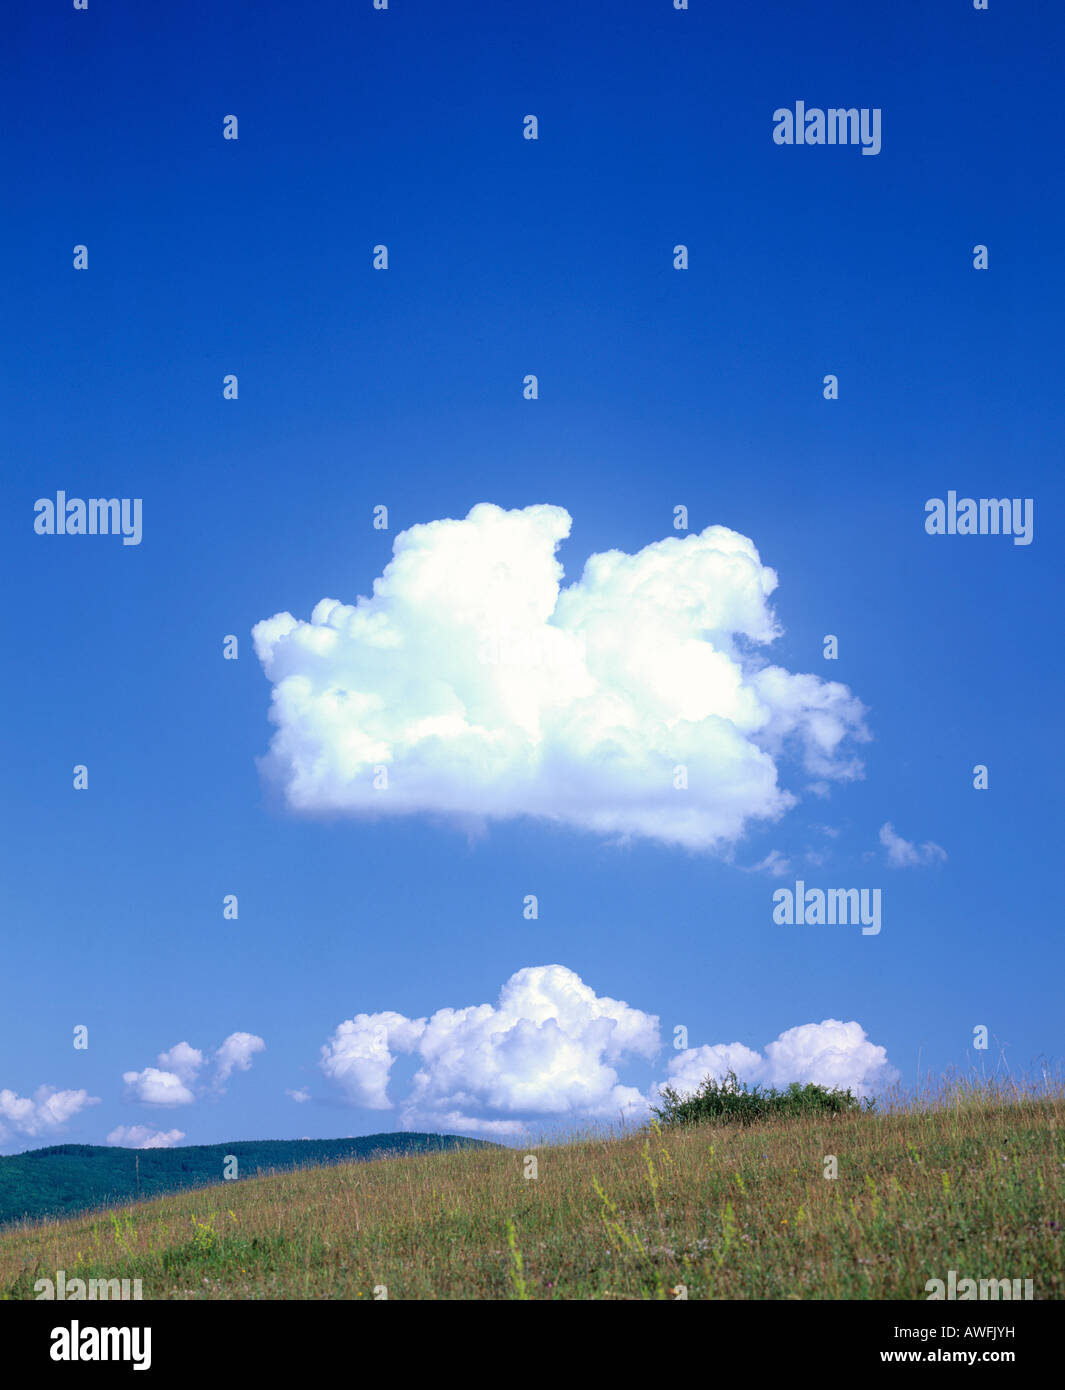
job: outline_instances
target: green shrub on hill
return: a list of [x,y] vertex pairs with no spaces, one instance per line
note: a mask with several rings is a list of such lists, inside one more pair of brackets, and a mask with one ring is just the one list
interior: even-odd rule
[[783,1090],[772,1087],[747,1086],[730,1070],[721,1082],[708,1075],[694,1094],[682,1096],[671,1086],[662,1087],[663,1106],[651,1108],[659,1122],[669,1126],[708,1122],[750,1124],[772,1118],[844,1113],[850,1111],[875,1108],[875,1101],[861,1101],[848,1090],[832,1089],[811,1083],[804,1085],[794,1082]]

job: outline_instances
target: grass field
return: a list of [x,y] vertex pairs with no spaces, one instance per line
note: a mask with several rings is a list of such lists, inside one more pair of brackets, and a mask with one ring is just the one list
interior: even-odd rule
[[[94,1215],[7,1231],[0,1239],[0,1297],[33,1298],[37,1278],[140,1278],[145,1299],[375,1299],[384,1285],[390,1299],[664,1299],[684,1285],[689,1299],[924,1299],[929,1278],[1033,1279],[1035,1298],[1065,1297],[1065,1096],[1058,1087],[1040,1095],[984,1085],[955,1085],[934,1099],[885,1112],[776,1120],[750,1126],[704,1125],[589,1138],[524,1150],[463,1151],[393,1158],[233,1182]],[[526,1177],[527,1154],[536,1158],[537,1177]],[[838,1177],[825,1177],[828,1157],[837,1159]]]

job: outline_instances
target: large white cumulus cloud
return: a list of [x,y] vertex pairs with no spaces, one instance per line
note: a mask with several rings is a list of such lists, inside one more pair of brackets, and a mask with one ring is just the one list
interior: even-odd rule
[[859,1023],[827,1019],[819,1024],[809,1023],[788,1029],[766,1046],[764,1056],[738,1043],[690,1048],[678,1054],[668,1066],[668,1083],[681,1094],[693,1094],[708,1074],[721,1081],[731,1069],[742,1082],[786,1087],[790,1082],[813,1083],[852,1091],[857,1096],[866,1097],[898,1080],[899,1074],[888,1060],[885,1048],[871,1042]]
[[[850,743],[866,738],[861,704],[844,685],[786,671],[757,653],[779,633],[768,600],[778,582],[749,539],[721,526],[656,542],[632,555],[615,550],[590,556],[580,580],[564,588],[555,549],[570,532],[571,516],[559,506],[537,505],[510,511],[482,502],[463,520],[438,520],[403,531],[370,599],[319,601],[307,623],[284,612],[255,625],[256,652],[273,687],[271,717],[277,727],[263,770],[280,782],[293,809],[374,814],[440,813],[464,818],[538,816],[614,836],[640,836],[697,849],[726,847],[741,836],[748,821],[777,819],[796,799],[778,780],[778,760],[793,754],[806,774],[820,781],[860,775]],[[687,790],[673,785],[677,765],[687,768]]]
[[[545,1120],[566,1122],[644,1120],[660,1098],[661,1084],[651,1085],[649,1095],[621,1080],[620,1069],[640,1058],[651,1061],[661,1052],[659,1018],[621,1001],[598,995],[572,970],[557,964],[521,968],[504,984],[497,1003],[441,1009],[428,1018],[412,1019],[396,1012],[362,1013],[341,1023],[321,1050],[320,1068],[352,1104],[378,1110],[397,1108],[406,1128],[430,1128],[506,1137],[523,1135]],[[694,1092],[709,1073],[722,1080],[730,1069],[743,1081],[773,1085],[810,1081],[869,1095],[898,1079],[883,1047],[870,1042],[859,1023],[828,1020],[787,1029],[761,1053],[739,1043],[692,1047],[674,1055],[668,1067],[668,1083],[683,1094]],[[390,1073],[403,1053],[417,1058],[417,1069],[399,1097],[390,1095]]]
[[620,1084],[616,1065],[629,1054],[651,1058],[660,1049],[658,1019],[615,999],[600,997],[572,971],[558,964],[519,969],[504,985],[497,1004],[441,1009],[428,1018],[413,1020],[396,1013],[361,1014],[341,1024],[322,1050],[321,1070],[341,1086],[353,1103],[380,1109],[392,1105],[387,1091],[388,1075],[397,1053],[414,1053],[421,1062],[401,1106],[403,1123],[502,1135],[521,1132],[533,1118],[547,1115],[615,1119],[620,1115],[646,1111],[646,1101],[637,1088]]

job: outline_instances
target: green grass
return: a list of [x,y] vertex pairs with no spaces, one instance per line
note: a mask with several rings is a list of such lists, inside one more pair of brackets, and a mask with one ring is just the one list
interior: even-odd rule
[[[785,1114],[751,1124],[693,1123],[613,1137],[601,1135],[536,1148],[538,1177],[523,1177],[526,1150],[483,1149],[397,1157],[234,1182],[117,1209],[110,1215],[51,1222],[0,1235],[0,1296],[31,1299],[36,1277],[141,1278],[145,1298],[257,1298],[372,1299],[382,1285],[391,1299],[664,1299],[684,1284],[689,1298],[802,1299],[925,1299],[925,1282],[956,1269],[959,1278],[1033,1279],[1037,1299],[1065,1296],[1065,1096],[1059,1088],[1030,1091],[983,1084],[952,1084],[937,1097],[877,1111]],[[838,1177],[824,1176],[829,1156],[837,1159]]]

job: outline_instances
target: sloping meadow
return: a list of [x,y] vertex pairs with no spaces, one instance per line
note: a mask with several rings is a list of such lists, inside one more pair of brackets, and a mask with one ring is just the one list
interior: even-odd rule
[[668,1299],[927,1299],[937,1286],[964,1288],[961,1280],[1030,1280],[1033,1298],[1060,1298],[1065,1292],[1063,1176],[1065,1172],[1065,1098],[1059,1093],[1013,1097],[970,1088],[884,1112],[788,1116],[755,1124],[689,1124],[520,1149],[468,1150],[396,1157],[233,1182],[81,1218],[12,1231],[0,1237],[0,1290],[6,1298],[34,1298],[36,1281],[56,1278],[141,1279],[144,1299]]

